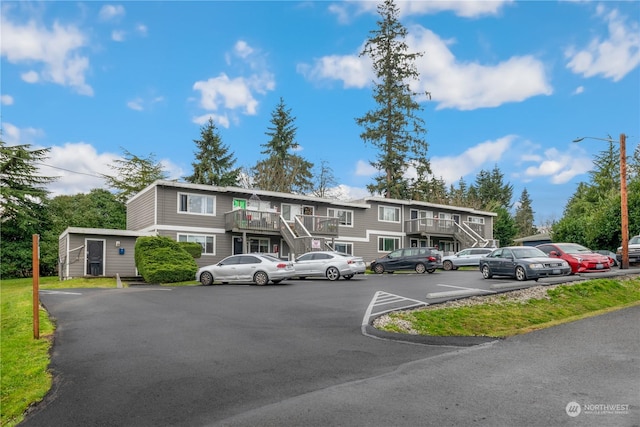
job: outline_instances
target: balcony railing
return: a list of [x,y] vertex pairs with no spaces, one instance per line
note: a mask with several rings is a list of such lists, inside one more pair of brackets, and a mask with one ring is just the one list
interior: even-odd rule
[[280,232],[280,217],[278,213],[239,209],[225,213],[225,225],[227,230],[244,230],[251,231],[274,232]]
[[[405,229],[407,234],[418,234],[425,233],[454,235],[458,230],[454,220],[435,218],[419,218],[405,221]],[[479,235],[485,238],[485,225],[483,224],[465,222],[465,224]]]
[[[280,225],[281,217],[279,213],[239,209],[225,213],[225,222],[226,230],[240,230],[264,232],[280,232]],[[299,215],[295,218],[301,223],[311,236],[338,236],[338,231],[339,219],[334,217],[317,216],[307,215]],[[302,236],[307,233],[301,233],[298,227],[291,221],[292,226],[298,234],[298,236]]]

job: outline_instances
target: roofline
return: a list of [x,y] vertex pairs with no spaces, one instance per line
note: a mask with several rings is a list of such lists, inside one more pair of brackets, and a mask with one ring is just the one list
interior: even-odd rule
[[392,203],[410,206],[413,205],[417,206],[430,207],[441,209],[447,209],[461,211],[489,216],[493,216],[497,217],[498,214],[494,212],[484,211],[473,209],[475,208],[462,207],[451,205],[438,204],[429,202],[412,200],[391,199],[378,196],[370,196],[362,199],[365,203],[371,201],[383,203]]
[[133,237],[137,237],[156,236],[156,232],[148,232],[127,230],[115,229],[92,228],[78,227],[69,227],[63,231],[59,238],[63,238],[65,236],[69,234],[84,234],[105,235],[112,236]]
[[299,201],[316,202],[321,202],[332,205],[344,207],[348,207],[364,209],[370,208],[370,205],[363,202],[351,201],[344,201],[333,199],[322,198],[313,196],[302,195],[262,190],[228,186],[224,187],[215,186],[204,184],[197,184],[175,181],[157,180],[141,191],[127,200],[127,204],[142,194],[158,186],[181,188],[194,190],[213,191],[220,193],[237,193],[246,194],[250,197],[251,195],[266,196],[281,198]]

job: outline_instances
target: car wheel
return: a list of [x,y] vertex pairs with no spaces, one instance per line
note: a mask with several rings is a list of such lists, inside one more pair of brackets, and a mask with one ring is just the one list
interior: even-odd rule
[[374,267],[374,272],[378,274],[380,274],[384,273],[384,269],[383,265],[379,264],[376,264]]
[[338,279],[340,277],[340,273],[338,269],[334,267],[329,267],[326,271],[326,276],[330,281],[334,281]]
[[428,269],[426,270],[429,274],[433,274],[436,270],[437,269]]
[[520,281],[524,281],[528,279],[527,278],[526,273],[524,268],[520,266],[517,266],[515,272],[515,274],[516,280]]
[[425,265],[421,263],[417,263],[415,267],[415,271],[420,274],[421,274],[425,273],[426,269]]
[[490,269],[488,265],[487,266],[486,264],[481,267],[481,271],[484,279],[489,279],[493,277],[493,276]]
[[268,275],[265,273],[261,271],[255,273],[254,277],[254,281],[257,285],[262,286],[267,284],[269,280]]
[[345,275],[343,277],[345,280],[349,280],[355,276],[353,275]]
[[444,261],[443,265],[443,269],[447,271],[453,270],[453,263],[451,261],[447,260],[448,261]]
[[200,276],[200,281],[203,286],[208,286],[213,284],[214,280],[213,275],[209,272],[204,271]]

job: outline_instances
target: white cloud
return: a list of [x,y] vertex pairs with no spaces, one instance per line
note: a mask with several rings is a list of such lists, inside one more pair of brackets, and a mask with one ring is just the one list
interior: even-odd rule
[[138,111],[142,111],[144,109],[142,105],[142,101],[143,102],[141,98],[136,98],[132,100],[127,102],[127,105],[130,109]]
[[573,93],[573,95],[583,94],[581,93],[583,93],[585,89],[584,86],[578,86]]
[[31,128],[20,128],[8,122],[4,122],[2,125],[2,138],[7,145],[14,145],[27,144],[34,145],[38,138],[44,137],[44,133],[41,129]]
[[[428,52],[428,54],[416,60],[416,65],[420,74],[420,82],[413,82],[413,90],[417,93],[431,92],[431,99],[437,103],[437,109],[453,108],[461,110],[471,110],[481,108],[496,107],[508,102],[520,102],[536,95],[549,95],[553,92],[542,62],[531,56],[514,57],[494,65],[485,65],[474,62],[459,62],[448,47],[454,41],[444,41],[431,31],[419,26],[414,26],[406,40],[411,52]],[[317,59],[313,65],[303,64],[298,65],[298,71],[311,81],[328,80],[342,80],[344,87],[364,87],[374,79],[369,59],[355,54],[342,56],[332,55]],[[424,95],[417,100],[426,100],[428,96]]]
[[[396,3],[401,17],[420,15],[434,14],[451,11],[458,16],[468,18],[475,18],[490,15],[498,15],[504,6],[513,3],[513,0],[481,1],[471,1],[449,0],[431,1],[415,0],[413,1],[401,1]],[[339,22],[345,24],[350,22],[353,16],[357,16],[363,14],[373,14],[377,15],[377,9],[379,2],[369,1],[346,1],[338,3],[332,3],[328,8],[329,11],[337,16]]]
[[355,173],[356,176],[371,176],[375,175],[378,171],[377,169],[372,166],[371,165],[368,161],[360,160],[358,160],[356,164],[356,168]]
[[[199,106],[208,111],[207,117],[222,119],[219,123],[227,128],[231,122],[237,123],[236,111],[249,115],[257,114],[258,103],[257,94],[263,95],[275,89],[275,82],[273,74],[269,72],[264,56],[245,42],[241,40],[235,44],[231,55],[226,54],[227,62],[231,66],[233,58],[239,58],[244,65],[249,65],[252,73],[247,76],[243,76],[232,78],[222,71],[218,76],[195,82],[192,89],[200,92]],[[198,121],[204,116],[198,116],[193,120]]]
[[543,156],[537,165],[528,167],[524,170],[524,176],[528,178],[549,177],[550,182],[554,184],[563,184],[569,181],[576,176],[589,172],[593,167],[592,159],[583,154],[578,153],[578,150],[571,150],[570,152],[562,153],[554,147],[545,151]]
[[111,34],[112,41],[121,42],[125,41],[126,32],[123,30],[113,30]]
[[154,97],[147,97],[145,98],[141,97],[137,97],[127,102],[127,107],[131,109],[136,111],[140,111],[147,110],[151,108],[156,104],[161,103],[165,100],[163,96],[156,96]]
[[448,157],[433,157],[430,162],[433,175],[438,178],[442,178],[447,185],[455,184],[463,177],[471,173],[476,172],[483,168],[488,163],[495,164],[507,152],[516,136],[509,135],[498,139],[494,141],[486,141],[481,143],[466,150],[460,155]]
[[125,14],[125,10],[123,6],[119,5],[104,5],[100,10],[99,15],[100,19],[104,21],[108,21],[123,17]]
[[[122,160],[121,156],[114,153],[98,153],[91,144],[83,142],[76,143],[66,143],[62,145],[50,147],[49,158],[39,167],[42,175],[59,177],[56,181],[50,184],[47,188],[51,193],[51,198],[60,195],[70,195],[82,193],[87,193],[94,188],[106,188],[102,175],[111,175],[115,172],[108,166],[114,164],[115,160]],[[182,169],[166,158],[159,161],[167,172],[170,180],[180,178],[183,174]]]
[[0,26],[2,42],[0,46],[0,54],[13,64],[25,64],[32,67],[34,63],[42,63],[42,69],[38,71],[31,70],[21,76],[28,82],[46,81],[73,88],[78,93],[84,95],[93,95],[93,89],[85,81],[85,74],[89,68],[89,59],[80,53],[80,49],[88,44],[87,37],[76,27],[72,25],[64,26],[55,21],[51,30],[40,26],[34,20],[22,25],[9,21],[3,13],[0,17]]
[[580,74],[587,78],[600,75],[605,78],[609,78],[616,82],[623,78],[640,64],[640,29],[637,22],[627,25],[624,17],[620,16],[617,10],[607,12],[604,7],[600,5],[599,10],[608,24],[608,38],[602,40],[598,38],[592,39],[588,46],[581,49],[570,47],[565,51],[565,55],[568,59],[567,68],[576,74]]
[[14,101],[13,97],[10,95],[4,94],[0,96],[0,103],[3,105],[13,105]]
[[142,36],[144,37],[145,36],[148,34],[148,29],[146,25],[142,24],[137,24],[135,28],[136,32]]

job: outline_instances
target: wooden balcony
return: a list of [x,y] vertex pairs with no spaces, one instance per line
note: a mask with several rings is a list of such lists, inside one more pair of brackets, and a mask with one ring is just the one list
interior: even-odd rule
[[240,209],[225,213],[225,229],[228,231],[236,231],[234,232],[248,231],[261,233],[280,233],[280,214],[275,212],[264,212],[251,210]]

